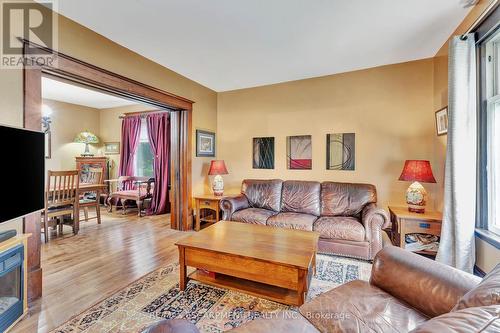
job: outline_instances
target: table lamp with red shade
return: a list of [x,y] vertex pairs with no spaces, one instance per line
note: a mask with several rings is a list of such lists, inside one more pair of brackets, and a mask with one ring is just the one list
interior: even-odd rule
[[427,193],[424,187],[419,182],[432,183],[437,183],[433,175],[430,162],[426,160],[406,160],[403,170],[399,178],[402,181],[411,181],[413,182],[406,191],[406,199],[408,206],[408,210],[411,212],[420,213],[424,213],[427,200]]
[[213,184],[213,191],[215,196],[222,196],[223,194],[224,189],[223,178],[220,176],[228,173],[227,169],[223,160],[212,160],[211,163],[208,174],[211,175],[215,175],[214,181]]

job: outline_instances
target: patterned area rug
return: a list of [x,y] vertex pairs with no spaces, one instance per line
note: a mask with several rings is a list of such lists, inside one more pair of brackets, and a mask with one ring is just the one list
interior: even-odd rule
[[[53,331],[58,333],[93,332],[140,332],[154,322],[164,319],[183,318],[195,323],[201,332],[217,333],[228,330],[266,314],[294,308],[282,304],[224,289],[213,287],[193,281],[189,282],[185,292],[180,292],[178,284],[178,264],[174,264],[158,269],[127,286],[73,318]],[[344,283],[357,279],[368,280],[372,264],[364,261],[324,255],[317,255],[317,273],[313,278],[307,298],[311,299],[324,292]]]

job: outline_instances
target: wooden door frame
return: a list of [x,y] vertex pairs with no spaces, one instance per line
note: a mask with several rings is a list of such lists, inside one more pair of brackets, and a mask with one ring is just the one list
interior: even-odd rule
[[[179,230],[190,230],[192,226],[191,160],[192,156],[192,111],[193,101],[161,90],[60,53],[23,39],[25,59],[34,54],[51,56],[54,62],[45,62],[36,66],[24,67],[23,76],[24,128],[41,130],[42,105],[41,82],[43,73],[120,96],[171,110],[171,155],[170,159],[171,169],[170,173],[171,185],[170,195],[171,207],[171,228]],[[41,294],[40,239],[40,217],[35,215],[25,217],[24,226],[24,232],[33,234],[28,245],[30,250],[28,267],[28,271],[37,272],[30,279],[35,286],[29,294],[31,300],[38,298]]]

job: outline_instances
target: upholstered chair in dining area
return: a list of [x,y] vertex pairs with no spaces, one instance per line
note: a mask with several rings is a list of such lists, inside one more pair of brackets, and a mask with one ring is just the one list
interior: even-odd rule
[[152,198],[152,194],[155,178],[130,176],[121,176],[117,179],[107,180],[109,184],[116,184],[116,191],[108,191],[109,195],[106,200],[108,207],[108,212],[113,212],[113,206],[117,207],[121,205],[123,214],[126,214],[127,203],[131,201],[137,205],[138,211],[138,216],[142,217],[144,205],[143,205],[146,200]]

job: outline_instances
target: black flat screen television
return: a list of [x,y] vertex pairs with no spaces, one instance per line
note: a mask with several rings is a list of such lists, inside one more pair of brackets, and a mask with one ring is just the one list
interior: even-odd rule
[[31,213],[42,210],[44,206],[45,142],[45,133],[0,125],[0,153],[2,156],[0,160],[0,223],[24,216]]

